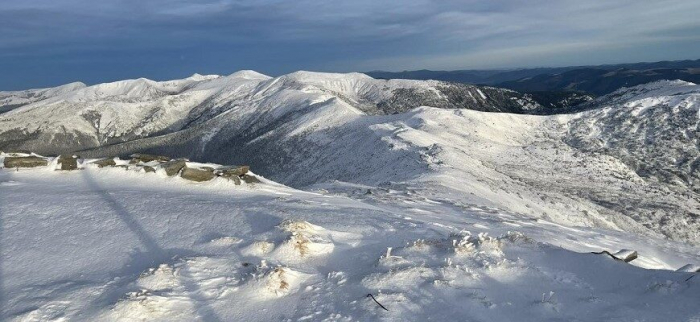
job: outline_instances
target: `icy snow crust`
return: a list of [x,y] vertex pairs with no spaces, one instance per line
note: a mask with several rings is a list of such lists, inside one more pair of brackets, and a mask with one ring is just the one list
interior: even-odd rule
[[[700,285],[691,272],[673,272],[684,264],[700,262],[699,249],[666,240],[607,230],[565,227],[548,221],[475,204],[460,204],[392,190],[360,200],[326,194],[305,192],[268,182],[251,186],[236,186],[223,180],[195,183],[178,178],[112,168],[87,167],[82,170],[61,172],[50,169],[0,169],[0,218],[2,222],[2,319],[14,321],[161,321],[380,320],[599,321],[604,320],[691,321],[699,317]],[[629,264],[590,251],[608,250],[615,252],[624,248],[638,250],[639,258]],[[383,310],[366,295],[371,293],[388,311]]]

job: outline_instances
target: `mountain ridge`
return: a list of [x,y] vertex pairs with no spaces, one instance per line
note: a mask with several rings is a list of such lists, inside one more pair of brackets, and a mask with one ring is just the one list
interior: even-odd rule
[[204,80],[190,79],[161,83],[141,80],[83,89],[20,107],[0,116],[0,149],[24,149],[46,154],[77,153],[85,157],[115,156],[141,152],[169,155],[222,164],[250,164],[261,175],[300,189],[327,183],[353,195],[343,183],[401,191],[409,191],[462,204],[483,204],[565,224],[600,227],[698,243],[700,220],[697,130],[700,86],[683,81],[663,81],[620,90],[591,102],[583,112],[544,116],[522,114],[535,104],[511,90],[446,83],[441,81],[377,80],[361,74],[332,74],[301,72],[273,78],[248,71]]
[[608,94],[622,87],[629,87],[660,80],[669,79],[679,79],[696,83],[700,82],[700,60],[665,61],[584,66],[550,67],[510,69],[437,71],[425,70],[395,72],[375,71],[367,73],[374,77],[389,79],[395,78],[414,79],[433,79],[472,84],[481,84],[507,88],[527,93],[546,92],[579,92],[598,96]]

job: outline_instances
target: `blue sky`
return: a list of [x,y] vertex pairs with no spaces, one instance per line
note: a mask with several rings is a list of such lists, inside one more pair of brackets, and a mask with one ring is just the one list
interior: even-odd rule
[[482,1],[424,0],[387,1],[377,0],[326,1],[320,0],[281,1],[277,0],[5,0],[0,2],[0,90],[53,86],[73,81],[82,81],[90,84],[121,79],[143,77],[159,80],[185,77],[192,74],[228,74],[241,69],[252,69],[273,76],[297,70],[346,71],[434,69],[447,70],[579,65],[700,58],[700,0],[575,0],[486,0]]

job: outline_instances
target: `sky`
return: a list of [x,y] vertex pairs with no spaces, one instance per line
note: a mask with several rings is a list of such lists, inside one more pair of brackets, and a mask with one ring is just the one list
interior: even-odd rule
[[242,69],[251,69],[273,76],[300,70],[343,72],[381,70],[396,71],[422,69],[445,70],[568,66],[700,58],[700,0],[409,0],[399,1],[377,0],[258,0],[1,0],[0,5],[0,91],[53,86],[79,80],[88,84],[142,77],[158,80],[184,78],[194,73],[226,75]]

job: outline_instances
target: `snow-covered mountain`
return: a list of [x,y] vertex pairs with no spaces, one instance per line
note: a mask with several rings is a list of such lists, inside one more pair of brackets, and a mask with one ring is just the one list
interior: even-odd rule
[[[117,143],[181,130],[202,124],[221,115],[243,109],[248,112],[262,114],[274,109],[281,113],[304,108],[308,106],[343,105],[350,113],[387,114],[402,112],[423,105],[447,108],[464,108],[492,111],[521,112],[538,108],[536,103],[524,95],[508,90],[452,84],[437,81],[375,80],[363,74],[328,74],[300,72],[273,78],[251,71],[241,71],[225,77],[196,75],[180,80],[157,82],[145,79],[129,80],[59,91],[61,95],[47,95],[46,99],[22,106],[0,116],[0,149],[24,148],[43,153],[55,153],[78,150]],[[12,92],[0,96],[14,97]]]
[[57,96],[58,96],[86,87],[85,83],[78,82],[68,84],[52,88],[33,89],[18,91],[0,92],[0,113],[6,112],[18,107]]
[[[128,166],[101,168],[82,161],[80,171],[56,171],[56,158],[40,169],[0,169],[0,223],[3,243],[0,248],[0,319],[23,321],[46,320],[112,321],[347,320],[451,320],[596,321],[605,320],[694,321],[700,317],[697,309],[700,215],[698,132],[700,85],[670,80],[621,90],[590,103],[582,113],[545,116],[521,114],[539,108],[526,97],[512,91],[428,81],[376,80],[361,74],[294,73],[274,78],[248,70],[223,77],[195,75],[183,80],[161,82],[139,79],[79,88],[0,113],[0,149],[19,149],[50,153],[76,151],[85,158],[145,152],[223,164],[247,164],[265,178],[261,184],[236,185],[222,177],[200,183]],[[628,264],[604,254],[589,254],[603,250],[626,255],[637,250],[638,258]]]
[[19,108],[0,116],[0,148],[18,148],[46,153],[74,151],[89,157],[147,152],[186,157],[225,164],[250,164],[262,175],[297,188],[337,181],[363,185],[367,189],[397,189],[451,197],[458,204],[486,204],[566,224],[611,228],[699,243],[700,215],[697,126],[699,86],[684,82],[660,82],[622,90],[595,101],[596,107],[583,113],[548,116],[521,115],[489,112],[533,110],[538,106],[512,91],[432,81],[376,80],[362,74],[333,74],[298,72],[274,78],[251,71],[241,71],[225,77],[195,75],[182,81],[156,82],[140,79],[86,87]]

